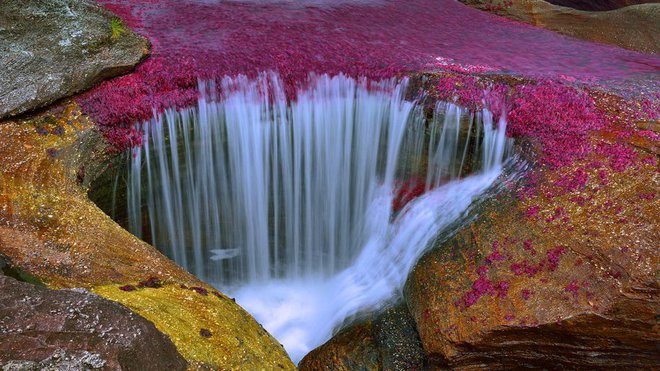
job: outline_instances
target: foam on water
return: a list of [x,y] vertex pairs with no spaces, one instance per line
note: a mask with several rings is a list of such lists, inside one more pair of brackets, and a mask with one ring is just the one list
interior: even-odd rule
[[370,214],[373,233],[353,265],[328,279],[313,277],[301,279],[249,283],[229,293],[247,310],[272,334],[282,343],[294,361],[298,362],[310,351],[330,338],[334,329],[347,318],[361,311],[376,309],[399,295],[406,278],[417,259],[441,230],[463,215],[472,201],[490,187],[499,174],[498,168],[485,173],[473,176],[441,186],[411,202],[393,222],[389,222],[391,197],[386,196],[389,192],[385,189],[380,190],[384,196],[373,201]]

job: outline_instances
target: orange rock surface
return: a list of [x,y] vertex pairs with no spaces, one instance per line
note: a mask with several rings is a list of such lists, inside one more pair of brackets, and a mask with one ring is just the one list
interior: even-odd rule
[[154,323],[158,329],[170,337],[179,351],[194,368],[207,367],[226,369],[294,369],[282,346],[260,326],[250,315],[231,300],[179,267],[151,246],[137,239],[114,222],[87,198],[86,189],[81,186],[105,167],[107,156],[101,137],[88,119],[81,115],[75,103],[66,103],[28,119],[7,121],[0,124],[0,249],[0,255],[18,275],[27,280],[40,282],[52,288],[83,287],[104,297],[121,303]]
[[[558,365],[573,367],[656,367],[660,364],[656,348],[660,336],[655,318],[660,305],[657,276],[660,258],[658,248],[658,169],[655,163],[642,163],[623,172],[588,167],[602,159],[594,155],[583,162],[554,171],[541,170],[537,179],[539,190],[538,195],[520,200],[513,184],[508,189],[479,206],[477,219],[460,229],[456,235],[440,243],[419,261],[407,282],[406,298],[427,354],[435,365],[465,368],[486,364],[493,368]],[[587,168],[587,181],[584,187],[564,194],[556,194],[555,184],[564,174],[571,174],[579,167]],[[651,150],[657,158],[657,148],[645,145],[637,150],[639,156],[646,157]],[[612,140],[605,135],[595,135],[593,141]]]

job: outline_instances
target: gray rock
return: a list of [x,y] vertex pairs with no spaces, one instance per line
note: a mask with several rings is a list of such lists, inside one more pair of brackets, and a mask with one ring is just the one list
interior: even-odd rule
[[60,349],[54,352],[51,356],[39,362],[31,361],[11,361],[2,366],[2,371],[41,371],[45,370],[62,371],[95,370],[103,369],[107,362],[97,353],[92,353],[85,351],[78,353],[68,353]]
[[121,20],[99,6],[84,0],[2,0],[0,6],[0,118],[20,114],[33,109],[43,107],[57,100],[89,88],[100,80],[129,71],[147,55],[149,46],[146,40],[126,28]]
[[157,330],[152,323],[121,305],[84,290],[53,290],[19,281],[0,273],[0,346],[0,371],[33,370],[93,370],[102,369],[151,370],[185,370],[187,364],[169,338]]
[[417,332],[416,325],[404,302],[387,309],[374,321],[374,337],[380,351],[383,370],[420,370],[424,369],[426,358],[421,341]]
[[332,337],[329,341],[307,354],[299,364],[299,370],[303,371],[328,370],[373,370],[396,371],[410,371],[427,369],[427,359],[413,319],[404,302],[389,307],[380,313],[372,313],[349,324]]

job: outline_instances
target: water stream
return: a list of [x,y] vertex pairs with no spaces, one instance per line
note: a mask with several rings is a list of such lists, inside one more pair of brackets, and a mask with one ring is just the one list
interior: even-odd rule
[[[443,229],[465,213],[471,202],[495,182],[511,143],[505,136],[506,122],[503,117],[497,124],[488,110],[472,113],[450,103],[437,103],[432,120],[427,120],[420,106],[403,98],[407,81],[386,80],[377,82],[343,77],[316,76],[289,104],[277,76],[264,74],[252,81],[244,77],[226,78],[219,82],[200,82],[201,96],[196,107],[180,110],[168,110],[141,124],[144,134],[142,146],[133,149],[128,179],[129,230],[148,240],[183,267],[231,295],[281,341],[295,362],[329,338],[337,325],[358,311],[374,309],[396,296],[417,259]],[[142,235],[144,221],[149,220],[148,235]]]

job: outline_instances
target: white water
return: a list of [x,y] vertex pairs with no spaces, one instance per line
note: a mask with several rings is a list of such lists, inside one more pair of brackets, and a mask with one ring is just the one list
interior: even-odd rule
[[352,266],[328,279],[310,277],[305,279],[281,280],[251,283],[231,292],[236,298],[237,302],[252,314],[274,336],[283,344],[293,360],[297,362],[309,352],[329,339],[334,328],[348,317],[361,311],[380,308],[386,302],[399,294],[407,276],[416,261],[438,233],[462,215],[475,197],[484,192],[500,174],[496,170],[483,174],[477,175],[439,187],[410,203],[391,224],[386,222],[389,218],[390,211],[387,205],[391,198],[385,196],[381,199],[374,200],[372,214],[373,234]]
[[[474,199],[487,189],[498,176],[509,143],[504,136],[505,120],[495,126],[488,110],[471,116],[453,104],[438,104],[429,130],[420,109],[402,98],[406,85],[393,80],[370,84],[345,77],[315,77],[308,90],[300,91],[295,102],[287,105],[275,76],[263,76],[253,82],[243,77],[222,80],[219,97],[213,84],[199,84],[203,95],[197,107],[180,111],[168,111],[143,124],[144,146],[134,149],[129,174],[129,228],[139,236],[143,218],[141,205],[146,204],[153,244],[195,275],[226,289],[283,344],[295,362],[331,336],[333,328],[349,315],[377,307],[397,294],[415,262],[442,229],[460,217]],[[399,185],[414,179],[423,179],[426,191],[399,211],[392,207]],[[460,179],[464,168],[471,167],[472,175]]]

